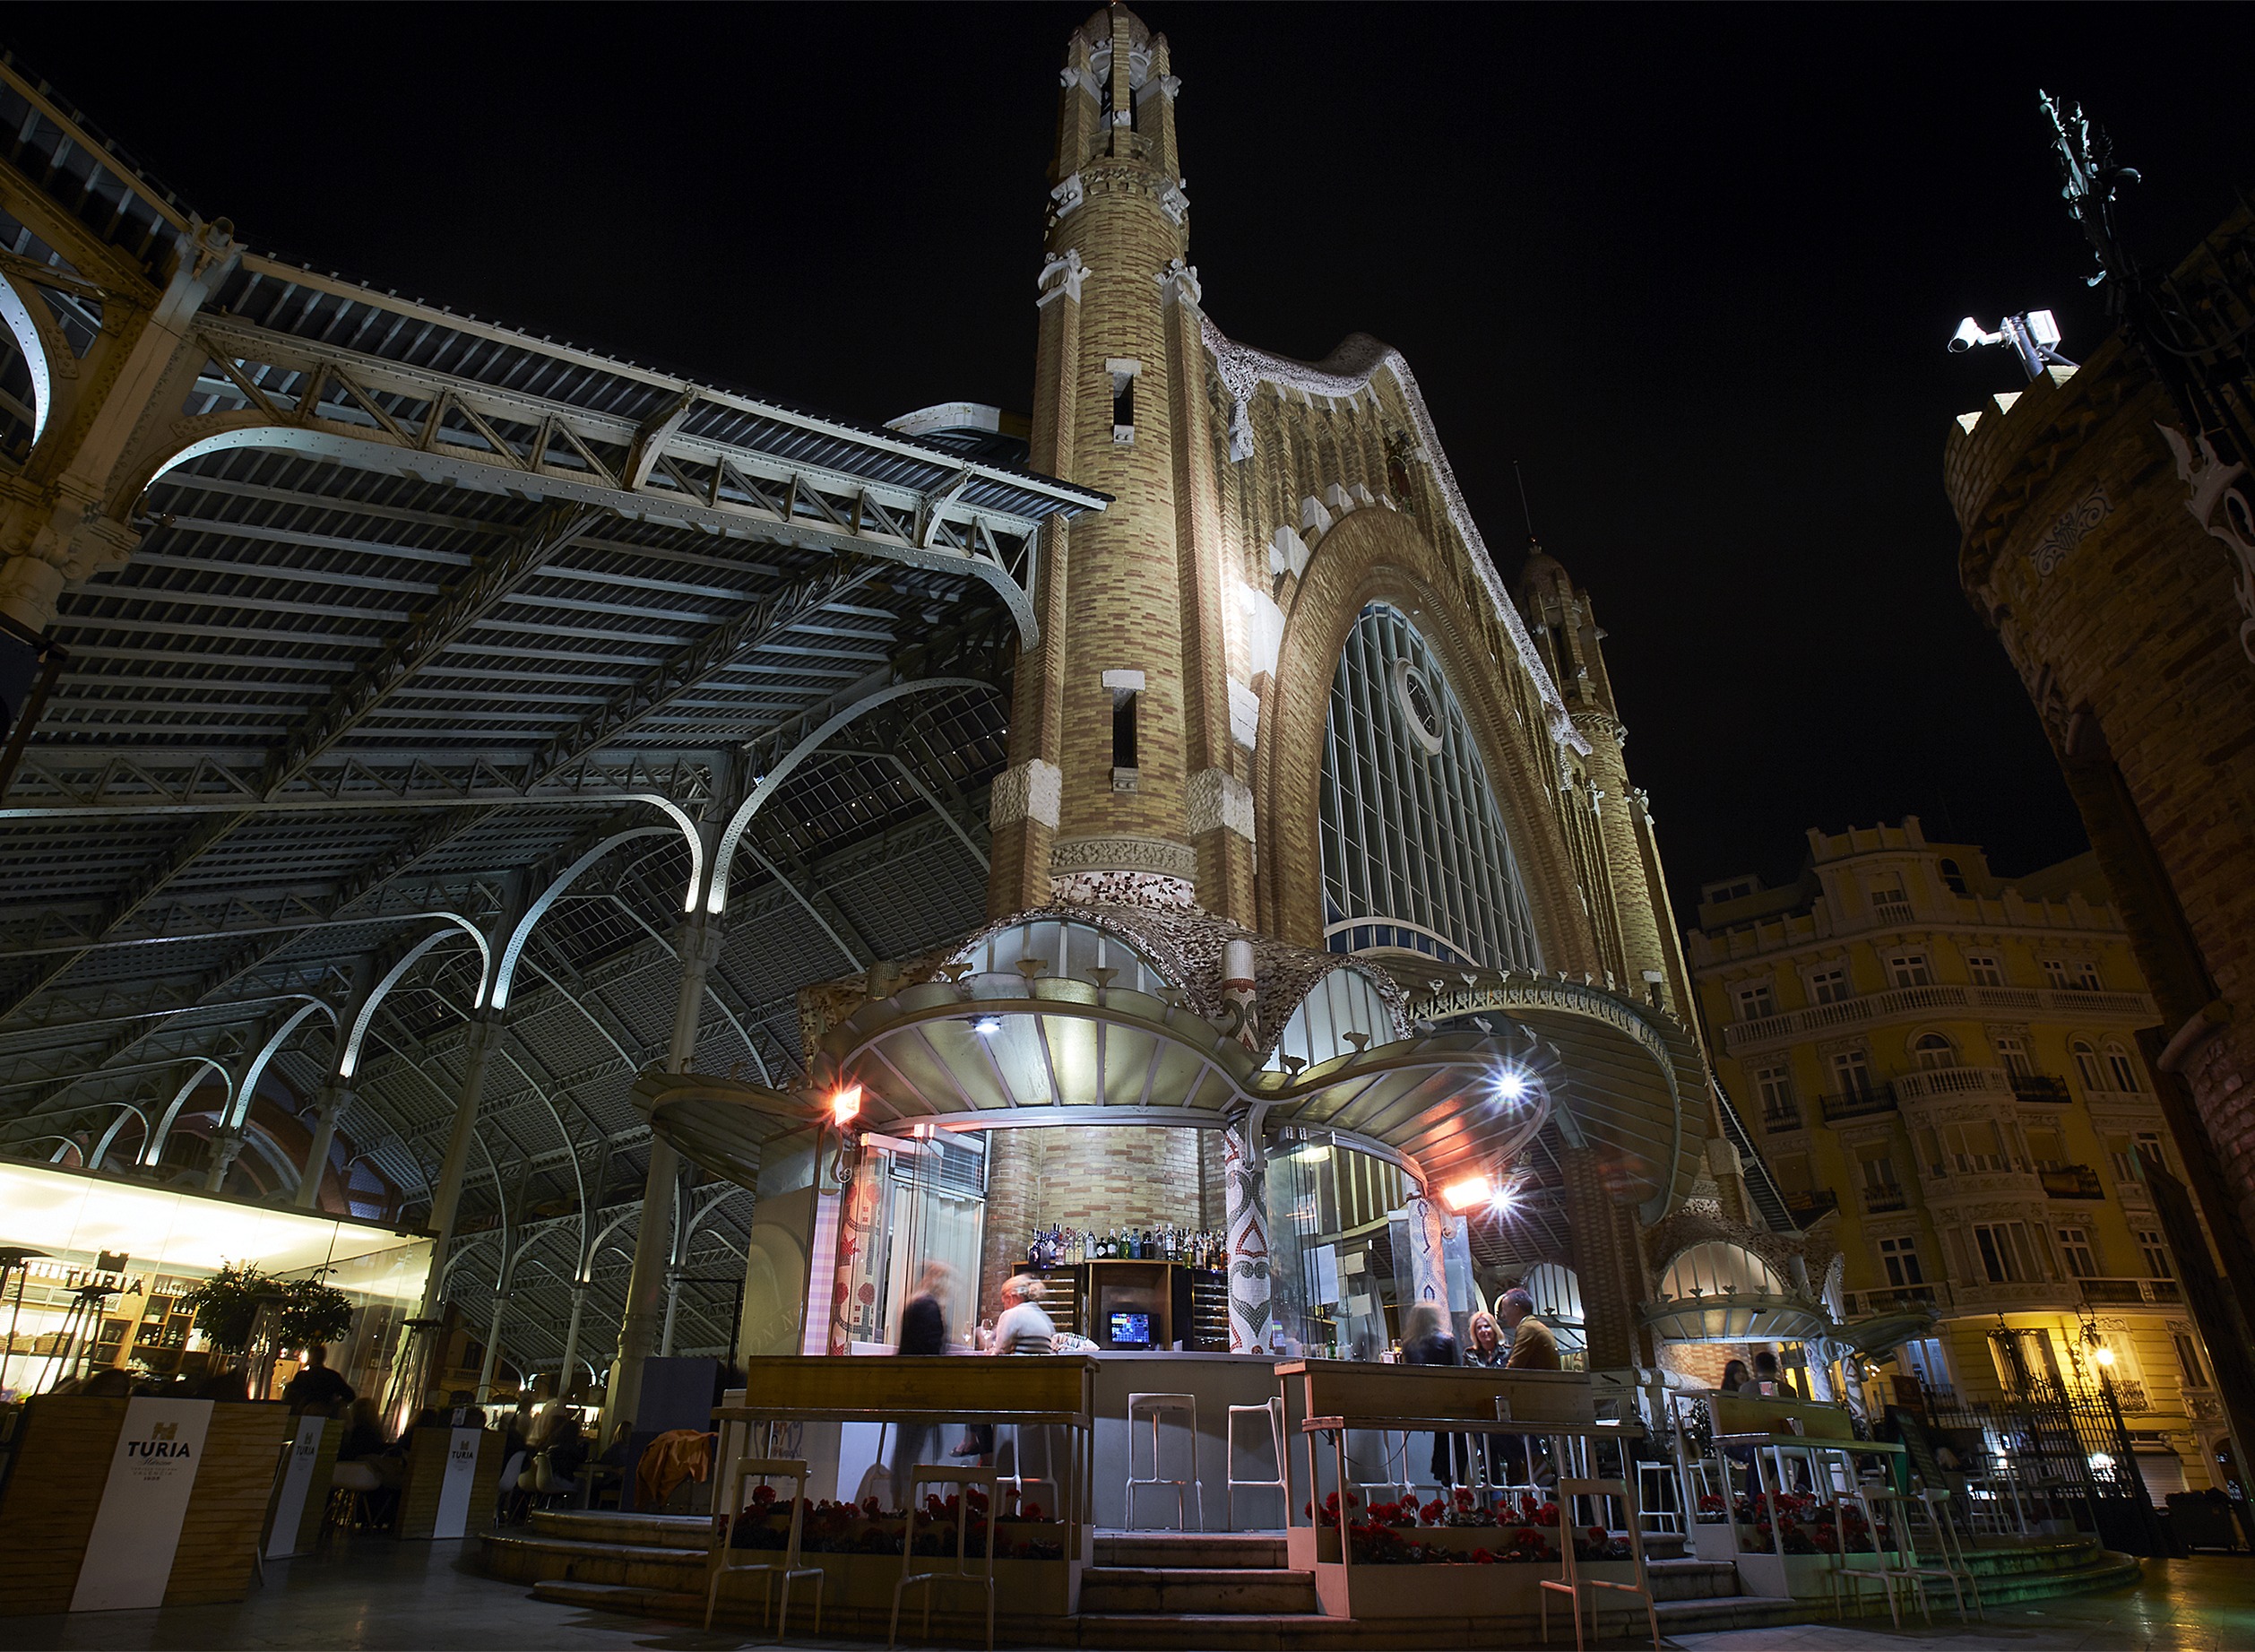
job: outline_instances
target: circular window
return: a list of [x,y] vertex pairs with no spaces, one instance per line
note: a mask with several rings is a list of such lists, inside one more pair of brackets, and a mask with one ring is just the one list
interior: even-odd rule
[[1437,693],[1423,674],[1407,661],[1400,661],[1394,666],[1395,696],[1414,739],[1430,754],[1439,754],[1443,745],[1444,725]]

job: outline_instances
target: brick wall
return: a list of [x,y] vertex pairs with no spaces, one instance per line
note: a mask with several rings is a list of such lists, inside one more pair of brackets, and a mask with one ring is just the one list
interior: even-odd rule
[[999,1310],[998,1285],[1022,1265],[1026,1243],[1034,1224],[1102,1231],[1131,1226],[1139,1232],[1171,1221],[1181,1228],[1222,1230],[1224,1219],[1219,1136],[1216,1131],[1150,1127],[1007,1129],[992,1133],[981,1312],[990,1317]]

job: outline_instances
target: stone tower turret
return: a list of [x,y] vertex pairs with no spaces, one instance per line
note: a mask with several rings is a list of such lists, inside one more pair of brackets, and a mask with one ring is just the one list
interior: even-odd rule
[[1231,741],[1223,586],[1196,273],[1188,264],[1188,203],[1178,164],[1168,46],[1124,5],[1096,12],[1071,38],[1062,71],[1046,259],[1040,279],[1038,356],[1030,463],[1113,497],[1108,509],[1053,531],[1043,549],[1041,644],[1020,657],[1009,766],[995,789],[990,911],[998,916],[1067,898],[1192,905],[1249,921],[1253,914],[1250,793]]
[[1627,737],[1613,693],[1591,601],[1556,559],[1533,543],[1519,581],[1520,605],[1563,696],[1572,722],[1590,745],[1582,765],[1585,788],[1568,805],[1585,807],[1595,817],[1584,873],[1600,933],[1620,990],[1660,1006],[1691,1023],[1689,988],[1665,899],[1664,883],[1645,793],[1629,783],[1623,748]]

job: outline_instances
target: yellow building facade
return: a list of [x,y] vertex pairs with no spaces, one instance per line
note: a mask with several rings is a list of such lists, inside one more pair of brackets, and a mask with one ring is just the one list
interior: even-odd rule
[[2141,1147],[2184,1174],[2134,1034],[2158,1018],[2095,859],[2087,855],[2011,881],[1992,875],[1978,846],[1928,842],[1914,816],[1900,825],[1809,835],[1810,859],[1794,885],[1770,888],[1750,875],[1706,886],[1688,952],[1716,1066],[1804,1230],[1830,1230],[1842,1255],[1838,1310],[1849,1318],[1931,1308],[1934,1325],[1871,1361],[1875,1385],[1891,1377],[1976,1405],[2012,1392],[2016,1365],[2093,1393],[2111,1384],[2156,1502],[2168,1491],[2205,1488],[2225,1427],[2207,1354],[2192,1323],[2134,1152]]

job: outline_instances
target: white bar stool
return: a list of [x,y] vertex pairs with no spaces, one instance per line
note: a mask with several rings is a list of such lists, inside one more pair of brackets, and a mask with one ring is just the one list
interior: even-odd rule
[[[1252,1489],[1275,1489],[1282,1494],[1287,1517],[1290,1492],[1284,1477],[1283,1400],[1280,1397],[1272,1397],[1261,1405],[1231,1405],[1228,1406],[1225,1431],[1225,1465],[1228,1474],[1225,1494],[1228,1525],[1231,1531],[1238,1529],[1234,1519],[1233,1501],[1234,1490],[1240,1485]],[[1236,1453],[1235,1432],[1240,1416],[1259,1415],[1265,1419],[1276,1467],[1274,1479],[1239,1479],[1234,1473]]]
[[[705,1627],[711,1629],[723,1578],[730,1572],[756,1571],[763,1575],[763,1627],[773,1598],[775,1576],[781,1573],[782,1587],[776,1623],[777,1641],[783,1639],[792,1580],[810,1577],[816,1580],[815,1633],[818,1634],[825,1573],[820,1568],[802,1566],[801,1544],[808,1463],[800,1459],[739,1457],[729,1465],[722,1498],[715,1504]],[[743,1513],[744,1487],[748,1480],[791,1479],[793,1483],[786,1544],[779,1561],[734,1563],[733,1527]]]
[[[932,1598],[941,1585],[970,1585],[982,1589],[986,1599],[987,1648],[994,1648],[996,1523],[1000,1516],[1000,1484],[1003,1477],[988,1469],[964,1469],[918,1464],[911,1482],[903,1542],[903,1570],[894,1592],[888,1648],[898,1646],[898,1623],[904,1592],[920,1584],[925,1590],[921,1642],[929,1646]],[[914,1571],[918,1514],[917,1495],[929,1484],[957,1487],[956,1535],[953,1568],[937,1565],[924,1572]],[[972,1508],[970,1493],[975,1489],[984,1489],[989,1500],[982,1571],[973,1571],[969,1565],[967,1534]]]
[[[1197,1405],[1195,1397],[1188,1394],[1132,1393],[1128,1397],[1128,1472],[1126,1483],[1126,1525],[1134,1530],[1134,1492],[1138,1487],[1173,1486],[1178,1493],[1178,1529],[1188,1530],[1186,1494],[1195,1492],[1198,1496],[1199,1530],[1204,1530],[1202,1492],[1197,1473]],[[1161,1476],[1162,1419],[1170,1413],[1188,1414],[1189,1471],[1187,1479],[1171,1479]],[[1137,1423],[1145,1418],[1150,1421],[1152,1445],[1151,1476],[1140,1478],[1136,1472],[1136,1435]]]
[[[1609,1590],[1645,1599],[1654,1652],[1659,1652],[1661,1642],[1651,1583],[1643,1545],[1643,1534],[1634,1481],[1560,1477],[1556,1485],[1559,1508],[1559,1541],[1562,1571],[1557,1578],[1538,1578],[1542,1640],[1548,1642],[1548,1601],[1552,1592],[1567,1595],[1573,1614],[1577,1652],[1583,1648],[1582,1606],[1585,1591]],[[1611,1531],[1610,1512],[1603,1500],[1618,1500],[1626,1514],[1626,1535],[1631,1552],[1634,1581],[1624,1583],[1581,1575],[1575,1544],[1577,1530],[1574,1504],[1577,1498],[1595,1500],[1604,1526]],[[1589,1613],[1592,1639],[1599,1637],[1598,1607],[1593,1596]]]

